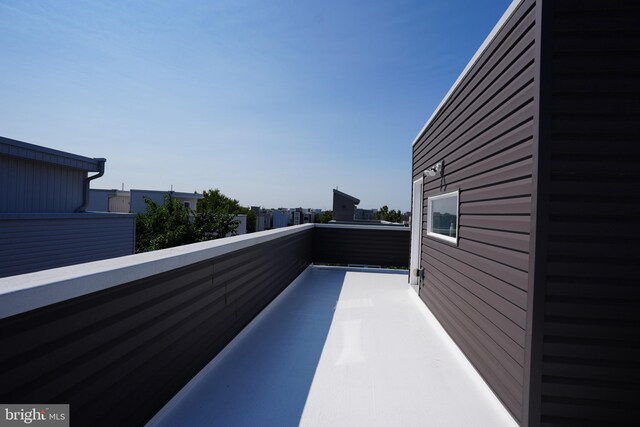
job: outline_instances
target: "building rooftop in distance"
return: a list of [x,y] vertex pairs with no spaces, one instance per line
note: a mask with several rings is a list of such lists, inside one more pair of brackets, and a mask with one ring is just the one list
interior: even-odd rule
[[333,190],[334,195],[338,195],[348,199],[352,201],[355,205],[357,205],[361,202],[360,201],[359,199],[355,197],[340,191],[336,189]]

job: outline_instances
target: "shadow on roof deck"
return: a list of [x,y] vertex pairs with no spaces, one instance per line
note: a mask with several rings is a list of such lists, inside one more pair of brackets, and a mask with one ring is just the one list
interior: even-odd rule
[[165,406],[148,424],[152,426],[188,425],[192,426],[295,425],[420,425],[502,426],[516,423],[408,285],[405,272],[397,271],[317,267],[310,267]]

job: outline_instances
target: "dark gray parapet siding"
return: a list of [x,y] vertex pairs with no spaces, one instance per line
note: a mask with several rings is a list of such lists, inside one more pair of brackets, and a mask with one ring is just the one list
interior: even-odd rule
[[[535,104],[535,2],[524,0],[515,10],[424,130],[413,146],[413,178],[418,179],[425,170],[440,161],[444,161],[444,175],[424,178],[424,221],[422,241],[422,266],[425,270],[424,286],[419,295],[516,419],[522,419],[525,361],[530,221],[531,210]],[[460,190],[459,243],[451,244],[428,237],[426,233],[427,197]]]
[[389,267],[408,267],[410,246],[410,228],[373,226],[335,225],[326,225],[316,224],[314,228],[314,251],[313,258],[316,263],[340,264],[345,265],[354,264]]
[[180,268],[37,309],[0,320],[0,362],[4,368],[0,373],[0,402],[62,402],[71,404],[71,417],[74,425],[108,426],[123,425],[141,425],[151,417],[222,349],[228,342],[303,271],[312,261],[312,229],[299,232],[232,252]]
[[76,214],[0,214],[0,277],[3,277],[109,258],[133,254],[135,250],[135,215],[127,214],[103,214],[80,213]]
[[541,218],[536,288],[540,328],[540,352],[534,354],[532,382],[539,384],[528,425],[638,425],[640,401],[640,223],[640,1],[544,1],[543,50],[540,134],[541,182],[548,182],[548,189],[540,192]]

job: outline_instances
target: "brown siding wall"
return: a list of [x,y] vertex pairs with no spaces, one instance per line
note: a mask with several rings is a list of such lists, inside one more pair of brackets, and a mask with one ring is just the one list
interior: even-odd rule
[[640,240],[640,104],[640,3],[636,1],[561,1],[545,2],[545,31],[549,31],[550,69],[551,83],[547,90],[550,98],[545,100],[548,138],[539,142],[547,145],[549,167],[548,224],[543,338],[541,368],[541,414],[532,420],[534,425],[637,425],[640,400],[640,262],[638,247]]
[[[420,137],[413,148],[413,178],[418,178],[425,169],[440,161],[444,161],[444,177],[424,178],[424,194],[422,252],[422,265],[425,269],[425,280],[420,296],[517,420],[521,418],[524,376],[530,221],[532,188],[532,156],[534,143],[535,87],[535,2],[523,1]],[[457,246],[427,237],[427,197],[457,190],[460,194],[459,242]]]
[[4,367],[0,373],[0,402],[51,402],[70,403],[72,425],[141,425],[152,416],[187,382],[201,369],[259,312],[311,263],[312,247],[312,230],[306,230],[182,268],[0,320],[0,364]]

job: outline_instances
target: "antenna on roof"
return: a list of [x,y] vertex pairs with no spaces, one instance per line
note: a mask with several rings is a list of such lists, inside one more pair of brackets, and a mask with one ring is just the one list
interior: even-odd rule
[[122,184],[122,191],[124,191],[124,181]]

